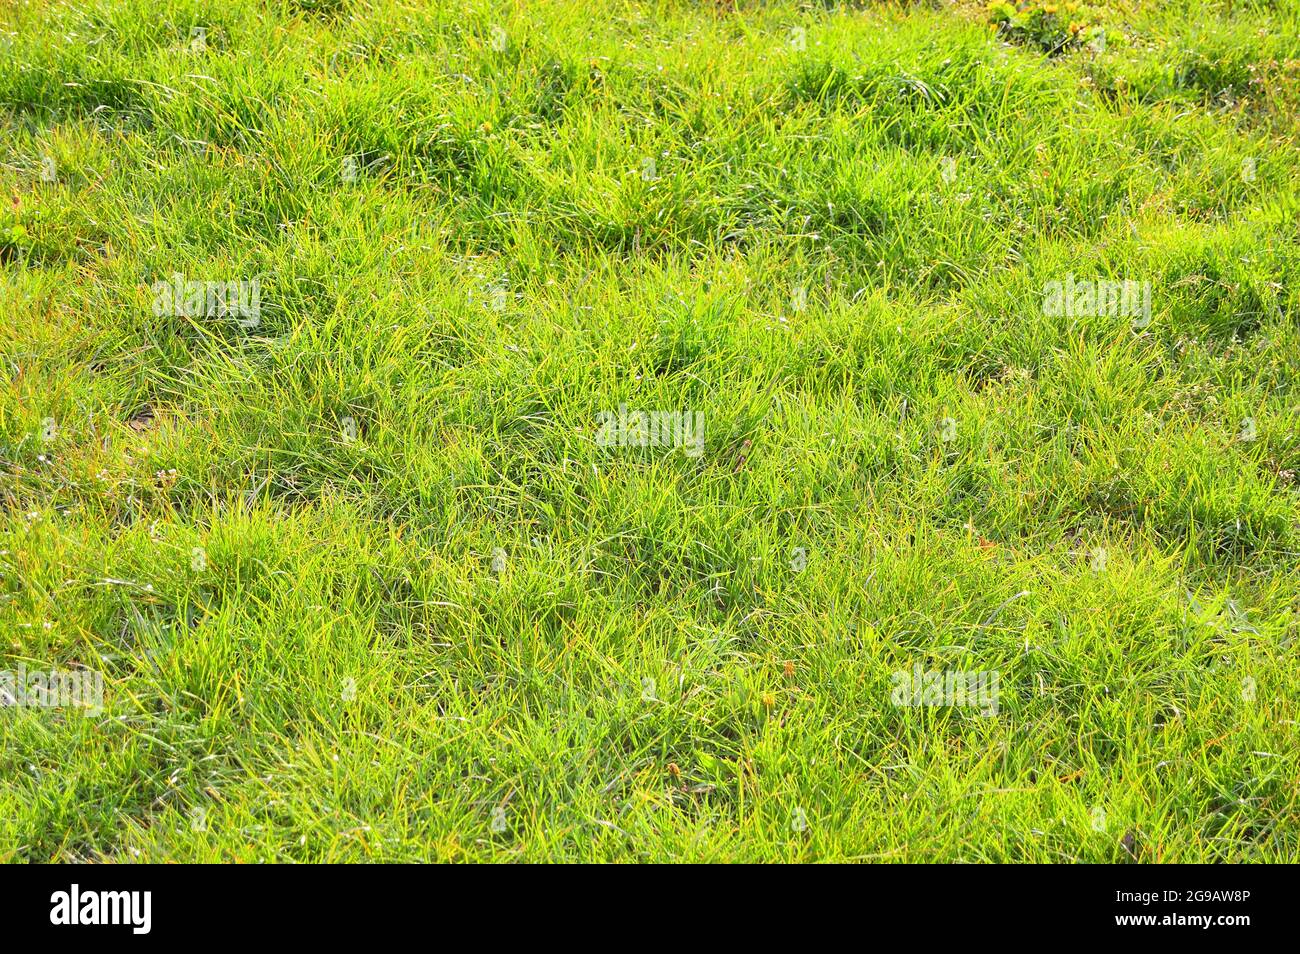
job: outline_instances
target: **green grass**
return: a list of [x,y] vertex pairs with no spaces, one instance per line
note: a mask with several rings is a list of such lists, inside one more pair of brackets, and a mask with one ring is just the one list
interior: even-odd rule
[[[1285,861],[1300,855],[1297,636],[1300,631],[1300,234],[1300,10],[1294,1],[1150,3],[1089,7],[1109,41],[1047,57],[1031,42],[1005,42],[978,7],[655,1],[419,4],[415,1],[6,3],[0,30],[0,669],[94,669],[105,677],[104,710],[0,708],[0,859],[12,861],[716,860]],[[177,273],[196,280],[260,280],[261,322],[155,313],[153,284]],[[702,414],[705,449],[601,446],[597,416],[621,406]],[[999,673],[999,710],[893,704],[892,674],[914,668]],[[1043,288],[1067,277],[1150,282],[1153,317],[1044,314]]]

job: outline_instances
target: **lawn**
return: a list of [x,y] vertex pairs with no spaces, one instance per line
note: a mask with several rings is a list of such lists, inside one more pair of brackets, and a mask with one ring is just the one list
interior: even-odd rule
[[[428,3],[411,0],[9,0],[0,6],[0,718],[0,861],[1294,861],[1300,854],[1300,225],[1300,2],[1134,2],[1037,6],[700,0]],[[40,689],[41,672],[94,690],[73,701]]]

